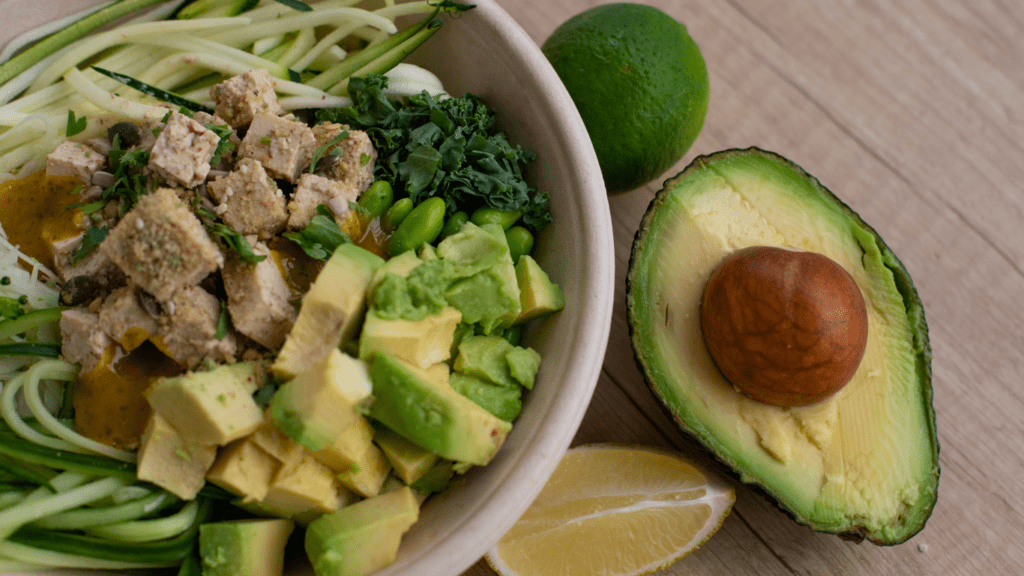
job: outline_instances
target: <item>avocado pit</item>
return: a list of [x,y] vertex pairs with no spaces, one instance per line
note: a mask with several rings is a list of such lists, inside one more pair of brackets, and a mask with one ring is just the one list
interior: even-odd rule
[[706,346],[717,367],[730,383],[752,399],[776,406],[802,406],[817,403],[835,394],[853,378],[866,349],[868,326],[866,305],[859,288],[851,275],[836,262],[819,253],[774,246],[751,246],[729,254],[712,272],[705,287],[700,310],[701,328]]

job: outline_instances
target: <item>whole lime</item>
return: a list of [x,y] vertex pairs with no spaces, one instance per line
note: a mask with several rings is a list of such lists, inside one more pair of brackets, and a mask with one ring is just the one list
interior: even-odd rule
[[543,44],[542,50],[565,85],[585,124],[594,145],[608,192],[613,193],[634,189],[656,178],[681,158],[696,139],[703,125],[709,98],[709,82],[705,63],[697,45],[680,22],[657,8],[640,4],[618,3],[597,6],[574,16],[559,26]]

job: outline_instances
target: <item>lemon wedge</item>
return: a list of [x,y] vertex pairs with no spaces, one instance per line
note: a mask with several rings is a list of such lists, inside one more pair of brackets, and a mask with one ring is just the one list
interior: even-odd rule
[[735,493],[732,487],[707,475],[676,453],[654,448],[600,444],[576,447],[568,451],[537,498],[518,521],[484,557],[500,576],[635,576],[663,569],[704,543],[719,528],[735,502]]

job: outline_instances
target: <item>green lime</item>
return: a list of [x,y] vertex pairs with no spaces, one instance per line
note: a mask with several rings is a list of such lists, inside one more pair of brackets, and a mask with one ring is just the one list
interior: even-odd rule
[[680,159],[697,137],[703,125],[709,99],[709,82],[705,63],[698,47],[681,23],[657,8],[640,4],[618,3],[597,6],[574,16],[559,26],[543,44],[542,50],[567,88],[587,128],[596,151],[608,192],[613,193],[634,189],[656,178]]

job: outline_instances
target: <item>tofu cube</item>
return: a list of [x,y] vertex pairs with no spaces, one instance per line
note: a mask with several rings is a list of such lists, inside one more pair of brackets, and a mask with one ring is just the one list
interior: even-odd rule
[[344,125],[333,123],[324,123],[313,127],[317,148],[327,144],[344,130],[348,132],[347,138],[325,150],[314,172],[335,180],[342,181],[355,187],[361,194],[374,182],[373,171],[377,157],[377,153],[366,131],[348,129]]
[[160,414],[191,443],[206,445],[223,445],[249,435],[263,424],[263,412],[252,398],[247,375],[259,369],[257,363],[237,363],[233,365],[222,365],[209,371],[191,372],[181,376],[159,379],[148,391],[147,398],[154,411]]
[[172,425],[157,413],[153,413],[142,438],[141,445],[138,454],[137,475],[140,480],[151,482],[185,500],[193,499],[204,484],[206,473],[215,461],[218,449],[214,446],[204,446],[186,442]]
[[117,265],[101,250],[92,250],[72,265],[72,257],[81,245],[84,238],[84,233],[73,237],[55,241],[51,244],[54,260],[54,267],[57,274],[65,281],[77,276],[86,276],[98,279],[103,286],[115,286],[121,284],[125,281],[125,275]]
[[220,139],[216,134],[198,122],[181,113],[173,112],[157,138],[151,151],[148,167],[157,175],[168,182],[190,188],[196,187],[204,181],[211,168],[210,163]]
[[153,340],[157,347],[167,355],[186,368],[192,368],[206,358],[222,363],[233,359],[237,347],[235,334],[229,333],[218,339],[217,333],[221,312],[221,303],[216,297],[197,286],[188,286],[176,292],[164,307],[168,313],[159,320],[160,326]]
[[211,197],[220,204],[215,209],[227,225],[244,235],[256,235],[263,239],[271,238],[285,227],[288,217],[284,194],[258,161],[249,158],[245,158],[239,161],[235,169],[226,176],[218,178],[208,184],[207,189]]
[[84,309],[70,309],[62,311],[59,325],[61,333],[62,353],[67,361],[81,364],[82,373],[88,373],[99,363],[108,347],[113,343],[100,326],[100,320],[99,316]]
[[266,69],[254,69],[211,87],[210,95],[215,104],[215,114],[226,120],[229,125],[236,128],[250,124],[256,114],[261,112],[277,116],[282,112],[274,88],[273,81]]
[[136,206],[125,215],[100,245],[100,249],[135,283],[161,301],[167,301],[174,292],[186,286],[198,284],[201,280],[223,265],[223,256],[198,219],[172,188],[160,188],[152,193],[141,196]]
[[76,176],[86,184],[90,184],[94,173],[106,164],[107,158],[104,154],[86,144],[64,141],[51,153],[46,157],[46,175],[51,176]]
[[336,217],[342,217],[350,211],[348,202],[357,200],[360,194],[360,190],[349,183],[313,174],[304,173],[300,176],[297,186],[287,207],[289,212],[288,229],[301,229],[308,225],[317,213],[317,207],[322,204],[328,205]]
[[263,260],[255,263],[229,259],[221,272],[228,299],[228,308],[234,329],[269,349],[280,348],[294,323],[297,315],[296,309],[288,302],[291,292],[268,248],[262,244],[256,244],[253,248],[254,254],[268,256]]
[[158,321],[139,304],[136,288],[126,286],[114,290],[104,301],[99,311],[100,325],[107,335],[128,351],[133,350],[158,332],[159,326]]
[[240,156],[254,159],[261,163],[271,177],[286,179],[291,182],[296,182],[301,171],[309,165],[316,146],[313,131],[304,123],[264,112],[257,112],[254,117],[240,145]]
[[231,443],[222,449],[206,475],[206,479],[218,486],[241,497],[243,503],[260,502],[266,495],[271,481],[281,464],[264,451],[250,438],[244,438]]

